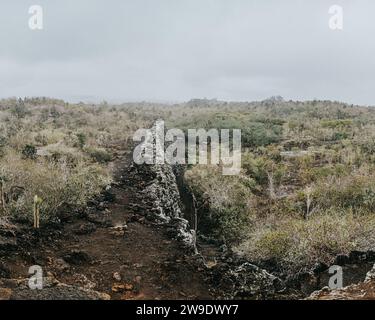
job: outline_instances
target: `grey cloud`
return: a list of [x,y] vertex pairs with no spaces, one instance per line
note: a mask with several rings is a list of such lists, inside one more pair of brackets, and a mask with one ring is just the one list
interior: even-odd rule
[[[3,0],[0,5],[2,16],[0,23],[0,92],[2,97],[15,96],[53,96],[73,101],[80,100],[103,100],[115,101],[154,100],[173,101],[201,97],[235,100],[247,100],[262,99],[272,95],[281,95],[293,99],[335,99],[354,103],[375,104],[375,58],[375,45],[372,39],[375,29],[375,3],[369,0],[348,1],[268,0],[103,0],[39,0],[45,11],[45,30],[38,32],[29,31],[27,24],[29,6],[36,3],[23,0],[15,1]],[[333,4],[338,4],[344,7],[345,18],[344,31],[334,32],[328,28],[328,7]]]

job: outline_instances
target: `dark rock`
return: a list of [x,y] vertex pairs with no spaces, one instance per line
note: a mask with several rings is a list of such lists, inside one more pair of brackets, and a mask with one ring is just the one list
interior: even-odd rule
[[103,195],[104,201],[109,202],[114,202],[116,200],[116,196],[113,192],[111,187],[107,188],[103,191]]
[[62,222],[69,222],[72,218],[72,213],[68,210],[61,210],[63,211],[58,212],[58,214],[56,215],[58,219]]
[[93,223],[83,223],[85,224],[81,224],[75,231],[74,229],[74,233],[78,235],[82,235],[89,234],[93,232],[97,229],[96,225]]
[[350,263],[351,262],[351,258],[349,256],[345,255],[337,255],[334,261],[335,266],[336,265],[343,266]]
[[39,253],[31,253],[30,257],[29,258],[31,262],[35,265],[45,265],[46,257],[43,255]]
[[92,260],[91,258],[86,252],[78,250],[71,250],[71,251],[63,256],[63,260],[69,263],[69,264],[78,265],[90,263]]
[[107,227],[112,227],[113,225],[112,221],[106,216],[102,213],[94,213],[92,214],[88,214],[86,219],[90,222],[100,226]]
[[287,278],[286,283],[287,287],[293,289],[297,290],[305,294],[309,294],[315,290],[316,290],[318,285],[318,280],[319,274],[312,271],[313,272],[302,272],[291,275]]
[[109,206],[108,205],[106,202],[102,201],[103,202],[100,202],[96,208],[100,211],[104,211],[104,210],[108,209]]
[[366,252],[358,251],[352,251],[351,253],[350,251],[349,257],[352,263],[358,263],[356,262],[366,261],[367,257],[367,256]]
[[299,278],[300,288],[301,292],[305,294],[309,294],[315,290],[319,289],[318,288],[318,277],[311,272],[304,272],[300,274],[298,278]]
[[2,252],[5,254],[9,253],[17,249],[17,242],[15,238],[11,238],[2,236],[0,236],[0,252]]
[[9,268],[4,264],[0,262],[0,278],[11,278],[11,272]]
[[367,255],[367,261],[371,262],[375,262],[375,251],[371,251],[371,250],[366,253]]
[[15,225],[11,223],[5,218],[0,218],[0,236],[7,237],[15,237],[18,230],[18,229]]
[[326,264],[321,262],[316,263],[313,267],[312,270],[314,274],[319,274],[327,270],[330,267]]
[[65,261],[62,259],[56,259],[53,263],[54,267],[60,272],[64,272],[70,269],[70,265]]
[[133,214],[128,220],[127,222],[129,223],[138,222],[142,219],[143,219],[143,217],[137,214]]

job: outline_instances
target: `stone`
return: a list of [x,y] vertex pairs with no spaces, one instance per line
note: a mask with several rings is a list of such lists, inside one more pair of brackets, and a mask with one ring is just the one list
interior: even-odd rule
[[0,262],[0,278],[10,278],[11,276],[11,272],[9,268],[4,264]]
[[110,228],[110,234],[115,235],[113,236],[121,237],[125,235],[125,230],[128,228],[126,224],[122,225],[118,225]]
[[105,227],[113,227],[112,222],[109,218],[105,216],[101,213],[88,213],[86,218],[87,218],[88,221],[97,225]]
[[93,223],[86,223],[82,224],[73,232],[78,235],[82,235],[89,234],[93,232],[97,229],[95,224]]
[[65,272],[65,271],[69,270],[70,266],[67,262],[60,258],[58,259],[56,259],[53,263],[53,264],[57,270],[61,272]]
[[352,251],[351,253],[350,251],[349,257],[351,261],[351,263],[361,262],[362,261],[366,261],[367,257],[367,256],[366,252],[358,251]]
[[334,265],[336,265],[343,266],[350,263],[351,261],[350,257],[346,255],[340,255],[336,256],[336,257],[334,261]]
[[[272,298],[277,293],[285,289],[285,285],[281,279],[254,265],[249,263],[245,263],[233,269],[230,269],[222,275],[220,282],[220,287],[224,294],[225,298],[234,299],[239,299],[243,298],[248,299],[263,299]],[[220,269],[218,273],[222,273]]]
[[114,202],[116,198],[116,196],[113,192],[111,186],[109,186],[111,185],[107,186],[103,192],[103,195],[104,201],[109,202]]
[[133,284],[129,283],[126,283],[128,284],[124,284],[126,285],[124,286],[126,291],[130,291],[134,289],[134,288]]
[[375,264],[372,269],[372,270],[369,271],[366,276],[365,281],[366,282],[375,281]]
[[113,293],[114,292],[116,293],[125,291],[125,285],[123,284],[119,284],[117,283],[113,285],[111,289]]
[[12,237],[12,238],[1,236],[0,237],[0,251],[3,251],[4,253],[8,253],[17,249],[17,243],[16,239]]
[[312,270],[314,274],[319,274],[323,272],[329,268],[330,267],[326,264],[321,262],[316,263],[313,267]]
[[119,282],[122,280],[121,276],[119,272],[115,272],[114,274],[113,272],[113,279]]
[[83,264],[90,263],[92,259],[91,258],[86,252],[78,250],[71,250],[71,251],[63,256],[63,260],[64,260],[69,263],[75,265],[79,265]]

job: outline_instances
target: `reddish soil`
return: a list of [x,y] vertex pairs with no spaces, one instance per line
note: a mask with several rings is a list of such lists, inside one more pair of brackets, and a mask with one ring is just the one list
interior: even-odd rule
[[[137,188],[119,185],[113,187],[112,191],[116,197],[114,201],[108,204],[107,210],[96,213],[101,217],[106,216],[106,226],[96,224],[96,229],[78,234],[77,229],[93,225],[84,217],[76,217],[63,225],[62,229],[58,231],[51,231],[50,236],[46,230],[40,238],[33,236],[38,241],[27,249],[21,250],[2,260],[11,272],[11,279],[26,278],[29,267],[34,264],[42,266],[45,273],[49,273],[59,281],[66,284],[78,286],[109,294],[112,299],[209,299],[213,298],[203,272],[194,264],[194,257],[183,250],[176,241],[168,238],[164,227],[146,220],[142,212],[134,213],[131,204]],[[78,252],[78,257],[69,259],[65,257],[72,252]]]

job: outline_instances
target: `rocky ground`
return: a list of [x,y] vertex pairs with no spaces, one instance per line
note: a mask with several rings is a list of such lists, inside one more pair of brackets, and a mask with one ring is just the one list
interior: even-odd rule
[[[0,299],[139,299],[204,299],[246,297],[254,299],[273,296],[278,290],[282,290],[282,285],[278,278],[257,267],[242,261],[235,261],[226,248],[209,242],[195,241],[195,235],[183,217],[176,180],[171,167],[165,166],[134,166],[127,155],[120,158],[116,165],[115,175],[116,181],[102,193],[102,195],[88,204],[87,210],[74,214],[70,213],[60,216],[62,223],[45,225],[39,230],[32,229],[29,225],[11,222],[3,218],[0,222]],[[34,265],[42,266],[44,279],[42,290],[31,290],[28,285],[28,269]]]
[[341,289],[331,290],[327,287],[313,293],[307,300],[375,300],[375,265],[369,273],[368,271],[365,281],[361,283],[355,284],[345,287]]
[[[128,180],[129,176],[123,176],[128,167],[124,164],[119,173],[121,178],[99,199],[92,202],[89,210],[83,214],[68,219],[62,225],[45,227],[37,231],[32,231],[28,227],[9,224],[2,226],[0,240],[1,261],[0,266],[0,297],[6,299],[197,299],[209,299],[213,297],[209,286],[206,285],[205,273],[198,269],[194,258],[180,242],[170,237],[169,226],[152,220],[153,215],[147,209],[147,203],[139,201],[140,191],[144,186],[135,184],[141,181]],[[27,284],[28,270],[31,265],[42,265],[47,284],[43,290],[29,290]]]
[[[272,274],[235,255],[223,245],[208,239],[196,238],[184,216],[177,184],[172,168],[167,166],[134,166],[129,155],[123,155],[116,163],[115,182],[103,191],[100,197],[91,201],[85,211],[61,215],[61,223],[42,226],[38,231],[28,225],[0,219],[0,299],[43,299],[105,300],[152,299],[277,299],[304,298],[317,287],[322,288],[327,278],[322,274],[307,273],[308,279],[295,281],[291,285]],[[374,282],[368,281],[341,291],[330,292],[325,290],[313,294],[313,298],[324,299],[341,297],[366,298],[373,297]],[[44,273],[43,290],[31,290],[28,285],[28,269],[35,264],[41,266]],[[374,258],[369,254],[354,254],[349,257],[339,257],[340,262],[348,264],[346,271],[350,268],[351,262],[363,265]],[[352,273],[358,274],[358,266]]]

